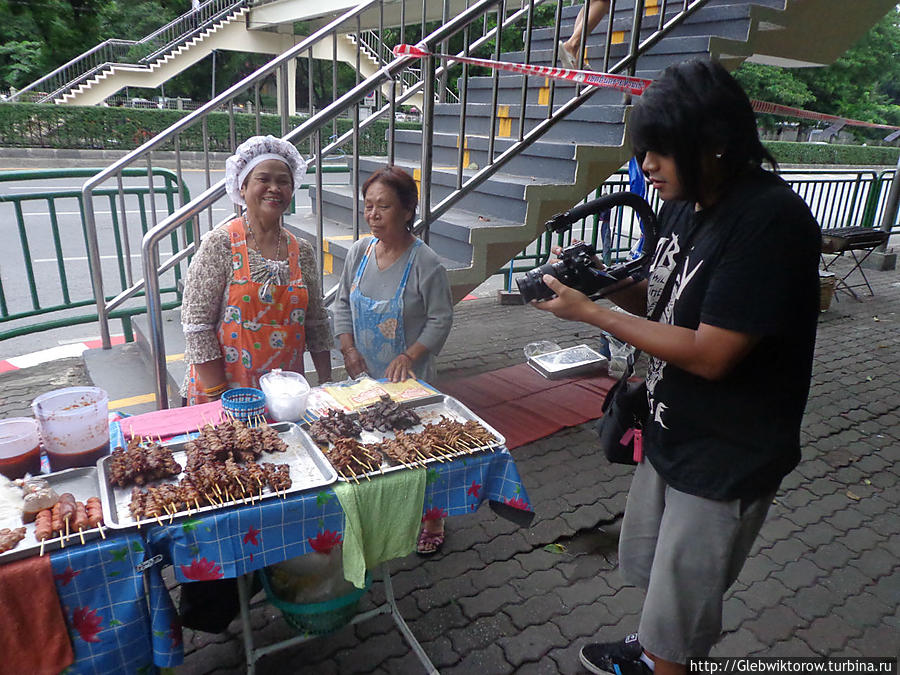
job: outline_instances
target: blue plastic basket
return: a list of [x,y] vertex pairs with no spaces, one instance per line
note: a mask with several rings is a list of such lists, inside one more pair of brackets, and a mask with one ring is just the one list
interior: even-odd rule
[[299,604],[280,599],[271,586],[268,571],[264,569],[258,572],[269,602],[281,611],[286,622],[295,629],[303,633],[321,635],[336,631],[351,621],[357,612],[359,602],[372,584],[371,574],[366,573],[364,589],[354,588],[346,594],[322,602]]
[[265,415],[265,396],[261,390],[254,388],[235,388],[222,393],[221,401],[223,409],[228,415],[245,422]]

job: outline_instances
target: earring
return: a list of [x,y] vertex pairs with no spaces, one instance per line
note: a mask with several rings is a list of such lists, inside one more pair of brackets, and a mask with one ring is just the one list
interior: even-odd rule
[[715,153],[715,155],[714,155],[716,159],[722,159],[724,153],[720,152],[719,153]]

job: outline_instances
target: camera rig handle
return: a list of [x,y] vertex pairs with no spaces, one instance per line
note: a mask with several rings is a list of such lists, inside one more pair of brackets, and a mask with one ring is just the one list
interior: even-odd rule
[[549,232],[563,232],[573,224],[589,216],[597,214],[617,206],[629,206],[640,216],[644,240],[642,254],[639,258],[608,269],[615,276],[625,277],[631,272],[648,264],[653,255],[658,238],[658,231],[656,215],[647,201],[633,192],[622,191],[600,197],[553,216],[544,225]]
[[608,210],[616,206],[629,206],[637,213],[641,220],[641,228],[644,234],[644,245],[643,254],[639,260],[652,255],[659,235],[656,223],[656,214],[644,198],[632,192],[623,191],[605,195],[579,205],[562,213],[558,213],[544,224],[548,232],[563,232],[580,220]]

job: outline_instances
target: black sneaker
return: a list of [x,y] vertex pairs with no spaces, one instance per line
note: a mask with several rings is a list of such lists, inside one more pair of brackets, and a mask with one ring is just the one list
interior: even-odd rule
[[639,642],[637,632],[627,636],[623,641],[615,643],[594,643],[583,646],[580,651],[580,660],[583,666],[589,671],[596,674],[607,673],[614,675],[652,675],[652,671],[647,664],[641,660],[642,648]]

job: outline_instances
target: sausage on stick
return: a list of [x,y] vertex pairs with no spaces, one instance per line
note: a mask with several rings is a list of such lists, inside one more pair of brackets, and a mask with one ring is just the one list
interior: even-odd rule
[[52,507],[51,514],[51,532],[61,532],[63,527],[63,523],[61,515],[61,505],[59,501]]
[[100,499],[97,497],[91,497],[86,501],[85,505],[87,513],[88,525],[91,528],[97,527],[99,530],[101,535],[105,540],[105,535],[102,526],[103,520],[102,505]]
[[51,509],[44,509],[37,513],[35,521],[35,538],[41,542],[41,546],[40,555],[43,555],[44,546],[46,540],[51,538],[53,533],[52,524],[52,513]]
[[78,533],[82,544],[85,543],[83,531],[89,527],[88,522],[88,518],[85,504],[81,502],[76,502],[74,522],[74,528]]
[[70,493],[65,493],[60,496],[59,504],[60,506],[60,516],[65,527],[66,537],[69,537],[70,527],[71,527],[70,522],[74,521],[76,506],[76,502],[74,496]]

